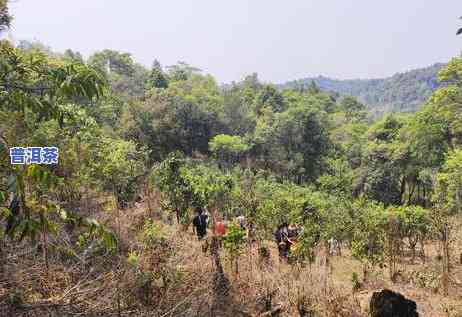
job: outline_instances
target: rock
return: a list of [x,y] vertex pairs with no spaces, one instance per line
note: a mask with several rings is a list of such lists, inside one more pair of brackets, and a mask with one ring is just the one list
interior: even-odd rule
[[402,294],[397,293],[390,290],[385,289],[379,292],[374,292],[370,301],[370,317],[418,317],[416,302],[406,299]]

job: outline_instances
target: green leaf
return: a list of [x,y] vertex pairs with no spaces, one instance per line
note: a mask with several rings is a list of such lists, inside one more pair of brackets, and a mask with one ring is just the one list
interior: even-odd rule
[[12,214],[10,209],[5,207],[0,207],[0,214],[5,218],[10,217]]
[[7,184],[8,191],[13,193],[17,193],[17,179],[16,175],[13,174],[9,176]]
[[59,209],[58,207],[57,212],[59,216],[63,221],[67,221],[69,219],[68,215],[66,211],[60,208]]

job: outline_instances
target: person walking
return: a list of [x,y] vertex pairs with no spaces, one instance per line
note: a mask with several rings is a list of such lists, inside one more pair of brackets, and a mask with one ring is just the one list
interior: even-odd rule
[[226,225],[224,221],[220,219],[218,219],[215,223],[213,231],[214,234],[218,236],[223,237],[226,233]]
[[287,259],[289,254],[289,240],[288,223],[284,222],[280,225],[279,225],[274,235],[278,247],[279,255],[280,259]]
[[226,224],[225,220],[219,217],[215,222],[213,228],[213,233],[216,238],[217,238],[218,242],[218,247],[221,248],[223,239],[226,234]]
[[241,214],[239,214],[236,218],[241,228],[241,229],[245,230],[246,228],[246,223],[245,216]]
[[202,240],[206,235],[207,234],[207,230],[208,216],[207,215],[203,213],[203,211],[201,207],[197,207],[196,210],[196,215],[193,219],[193,231],[197,234],[198,240]]

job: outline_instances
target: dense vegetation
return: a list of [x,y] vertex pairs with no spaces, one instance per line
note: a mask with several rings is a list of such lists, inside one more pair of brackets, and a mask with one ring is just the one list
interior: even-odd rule
[[[385,267],[392,282],[404,273],[397,266],[407,261],[428,261],[427,248],[438,242],[441,258],[435,291],[448,296],[461,289],[451,276],[455,268],[454,245],[458,234],[462,186],[462,58],[453,58],[447,65],[396,76],[379,84],[382,97],[361,95],[372,82],[357,90],[360,97],[387,103],[392,100],[418,102],[407,95],[419,91],[423,96],[438,87],[415,114],[386,114],[376,121],[366,106],[353,97],[324,92],[315,82],[306,86],[281,89],[261,82],[256,74],[222,88],[212,77],[185,63],[164,67],[156,60],[150,70],[134,62],[129,53],[102,50],[85,59],[77,52],[55,53],[41,44],[23,42],[16,47],[4,40],[0,45],[0,173],[1,239],[0,260],[2,281],[0,297],[3,309],[11,315],[28,311],[35,317],[41,309],[57,309],[56,314],[141,314],[154,311],[159,316],[205,314],[201,296],[189,288],[202,285],[197,278],[201,267],[192,273],[183,268],[185,259],[178,260],[179,246],[160,229],[157,219],[175,220],[182,244],[187,244],[189,228],[195,207],[206,207],[214,219],[245,214],[250,229],[247,237],[236,223],[231,223],[220,252],[211,245],[214,273],[213,284],[223,286],[216,293],[225,298],[230,290],[228,275],[235,275],[233,282],[239,285],[240,262],[245,253],[257,249],[262,264],[269,253],[268,242],[279,223],[287,221],[304,229],[289,261],[295,268],[291,281],[296,281],[302,269],[323,257],[328,268],[331,239],[362,265],[362,272],[353,272],[354,290],[361,288],[377,270]],[[56,146],[60,149],[59,165],[10,165],[9,153],[11,146]],[[321,308],[309,298],[308,289],[297,288],[297,301],[286,305],[296,307],[300,314],[311,306],[331,317],[340,315],[331,301]],[[61,283],[72,283],[58,295],[49,287],[44,292],[21,276],[38,265],[32,279],[45,274],[46,280],[58,288]],[[265,279],[266,310],[272,310],[271,299],[280,289]],[[132,222],[139,200],[146,204],[146,214]],[[226,272],[221,264],[225,254],[232,266],[232,273]],[[434,83],[429,74],[441,68],[438,74],[440,86]],[[5,4],[0,2],[1,15],[8,16]],[[8,26],[10,19],[1,16],[1,26]],[[397,87],[403,93],[397,97],[392,91]]]
[[402,73],[398,73],[390,77],[381,79],[366,79],[338,80],[325,77],[322,76],[297,80],[286,83],[281,87],[304,89],[308,87],[312,81],[324,91],[329,91],[358,98],[362,103],[366,104],[371,112],[377,115],[381,115],[386,112],[414,112],[420,109],[420,108],[430,96],[434,90],[440,87],[437,77],[438,72],[444,67],[444,64],[436,64],[429,67],[417,69]]

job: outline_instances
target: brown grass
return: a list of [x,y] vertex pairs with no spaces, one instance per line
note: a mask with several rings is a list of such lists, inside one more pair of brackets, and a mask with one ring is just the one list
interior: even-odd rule
[[[396,283],[389,282],[386,268],[376,269],[371,278],[358,292],[353,293],[351,278],[354,271],[361,277],[362,265],[351,257],[347,249],[343,250],[343,255],[330,257],[331,270],[325,265],[324,256],[320,251],[316,263],[302,267],[279,262],[274,242],[269,241],[262,242],[270,251],[270,264],[259,264],[257,244],[247,247],[239,260],[239,274],[235,275],[225,252],[221,250],[221,258],[225,273],[226,281],[219,280],[210,253],[203,253],[201,244],[191,232],[185,232],[174,225],[169,225],[157,210],[147,211],[147,204],[142,203],[120,212],[120,220],[116,217],[118,213],[99,212],[97,217],[116,231],[120,229],[123,249],[121,256],[97,255],[82,263],[79,259],[65,259],[56,249],[52,254],[50,271],[46,272],[41,252],[25,243],[20,246],[7,242],[2,252],[6,255],[0,276],[0,316],[120,316],[193,316],[258,316],[268,311],[280,311],[280,316],[300,316],[300,312],[317,312],[318,316],[367,316],[369,299],[374,291],[384,288],[392,289],[415,301],[421,316],[437,317],[460,316],[462,300],[462,266],[458,261],[462,246],[458,239],[453,250],[453,283],[450,297],[439,295],[438,286],[424,285],[425,280],[439,275],[440,264],[436,259],[436,243],[427,245],[428,259],[424,265],[420,260],[411,265],[407,259],[398,265],[403,277]],[[156,215],[156,222],[166,237],[167,247],[148,251],[138,239],[145,220]],[[135,267],[127,263],[127,256],[130,251],[139,254],[139,266]],[[62,239],[73,240],[63,233],[52,243],[59,245]],[[154,274],[154,280],[147,282],[142,279],[147,274]],[[219,283],[226,291],[216,288]]]

